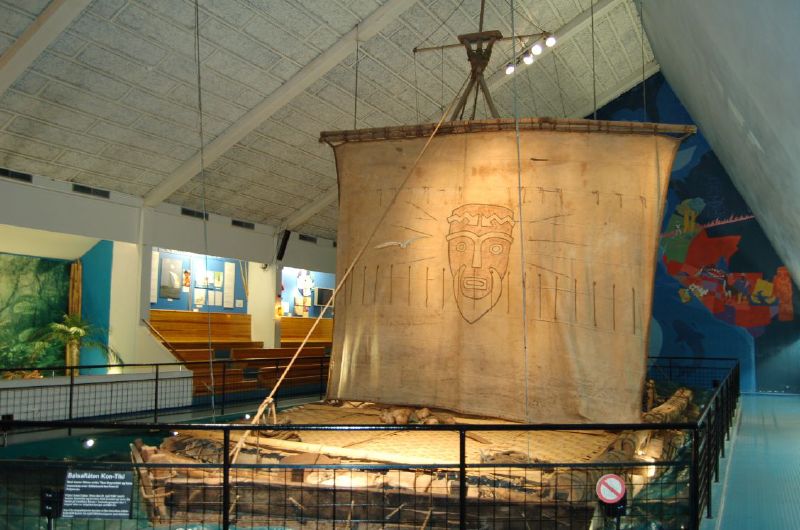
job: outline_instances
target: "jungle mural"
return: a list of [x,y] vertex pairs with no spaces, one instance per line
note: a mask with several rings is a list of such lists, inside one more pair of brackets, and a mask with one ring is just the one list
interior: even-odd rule
[[60,322],[67,311],[69,286],[69,262],[65,261],[0,253],[0,367],[37,367],[51,365],[60,365],[64,363],[64,349],[62,344],[49,343],[39,340],[51,322]]
[[[800,393],[800,322],[795,317],[794,307],[799,301],[798,290],[748,207],[702,134],[698,132],[684,141],[674,163],[662,227],[655,284],[650,355],[678,355],[736,357],[742,364],[742,391],[756,391]],[[644,121],[646,108],[646,122],[694,123],[661,73],[647,80],[644,86],[640,85],[598,110],[598,119]]]

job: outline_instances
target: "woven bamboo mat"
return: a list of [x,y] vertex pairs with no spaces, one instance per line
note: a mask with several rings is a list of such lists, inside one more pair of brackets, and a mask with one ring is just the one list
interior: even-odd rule
[[[602,453],[615,438],[615,434],[603,431],[479,431],[478,435],[489,443],[484,443],[468,438],[466,445],[467,463],[481,463],[481,454],[503,451],[514,451],[528,455],[531,460],[556,463],[585,462]],[[412,431],[304,431],[299,434],[303,442],[401,454],[411,457],[430,459],[444,463],[458,463],[458,434],[453,432]],[[287,419],[293,424],[321,424],[330,425],[341,424],[372,425],[381,424],[378,407],[338,407],[320,404],[310,404],[279,412],[279,419]],[[456,423],[477,424],[508,424],[512,422],[487,418],[461,418],[456,416]]]

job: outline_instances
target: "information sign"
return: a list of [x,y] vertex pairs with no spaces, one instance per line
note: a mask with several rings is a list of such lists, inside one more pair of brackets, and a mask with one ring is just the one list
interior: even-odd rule
[[125,519],[130,518],[133,483],[132,472],[86,470],[88,471],[70,470],[66,476],[61,518],[112,519]]

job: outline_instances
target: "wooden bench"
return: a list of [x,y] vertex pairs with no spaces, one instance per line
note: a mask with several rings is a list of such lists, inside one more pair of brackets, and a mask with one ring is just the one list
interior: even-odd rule
[[[264,358],[268,359],[288,357],[292,357],[296,352],[297,348],[235,348],[231,350],[231,358],[235,360],[250,358]],[[314,346],[306,346],[300,352],[299,357],[323,357],[326,353],[324,347]]]
[[237,348],[263,348],[264,346],[263,342],[251,341],[210,341],[204,341],[170,342],[170,345],[175,349],[199,349],[206,348],[231,350]]
[[231,313],[180,311],[151,309],[149,323],[168,343],[203,343],[207,344],[209,340],[213,342],[251,342],[251,316],[247,314]]
[[[282,317],[280,322],[281,338],[281,347],[296,347],[300,345],[308,333],[315,320],[314,318],[294,317]],[[314,346],[331,347],[333,338],[333,319],[325,319],[321,319],[306,343],[309,346]]]
[[[216,391],[237,392],[262,389],[266,391],[271,390],[291,361],[294,350],[284,348],[262,349],[263,355],[257,357],[242,355],[253,350],[237,350],[236,357],[230,360],[218,360],[213,363],[214,382],[213,386]],[[312,384],[327,381],[330,358],[323,354],[323,348],[304,348],[293,365],[283,382],[284,388],[302,384]],[[203,395],[211,393],[211,368],[208,362],[208,350],[191,350],[197,358],[187,359],[187,368],[191,369],[195,395]]]

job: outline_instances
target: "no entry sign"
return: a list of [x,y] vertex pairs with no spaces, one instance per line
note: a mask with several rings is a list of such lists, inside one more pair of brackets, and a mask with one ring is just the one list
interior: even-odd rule
[[624,498],[626,491],[625,481],[619,476],[615,474],[606,474],[599,479],[596,485],[596,493],[600,501],[607,504],[616,504]]

